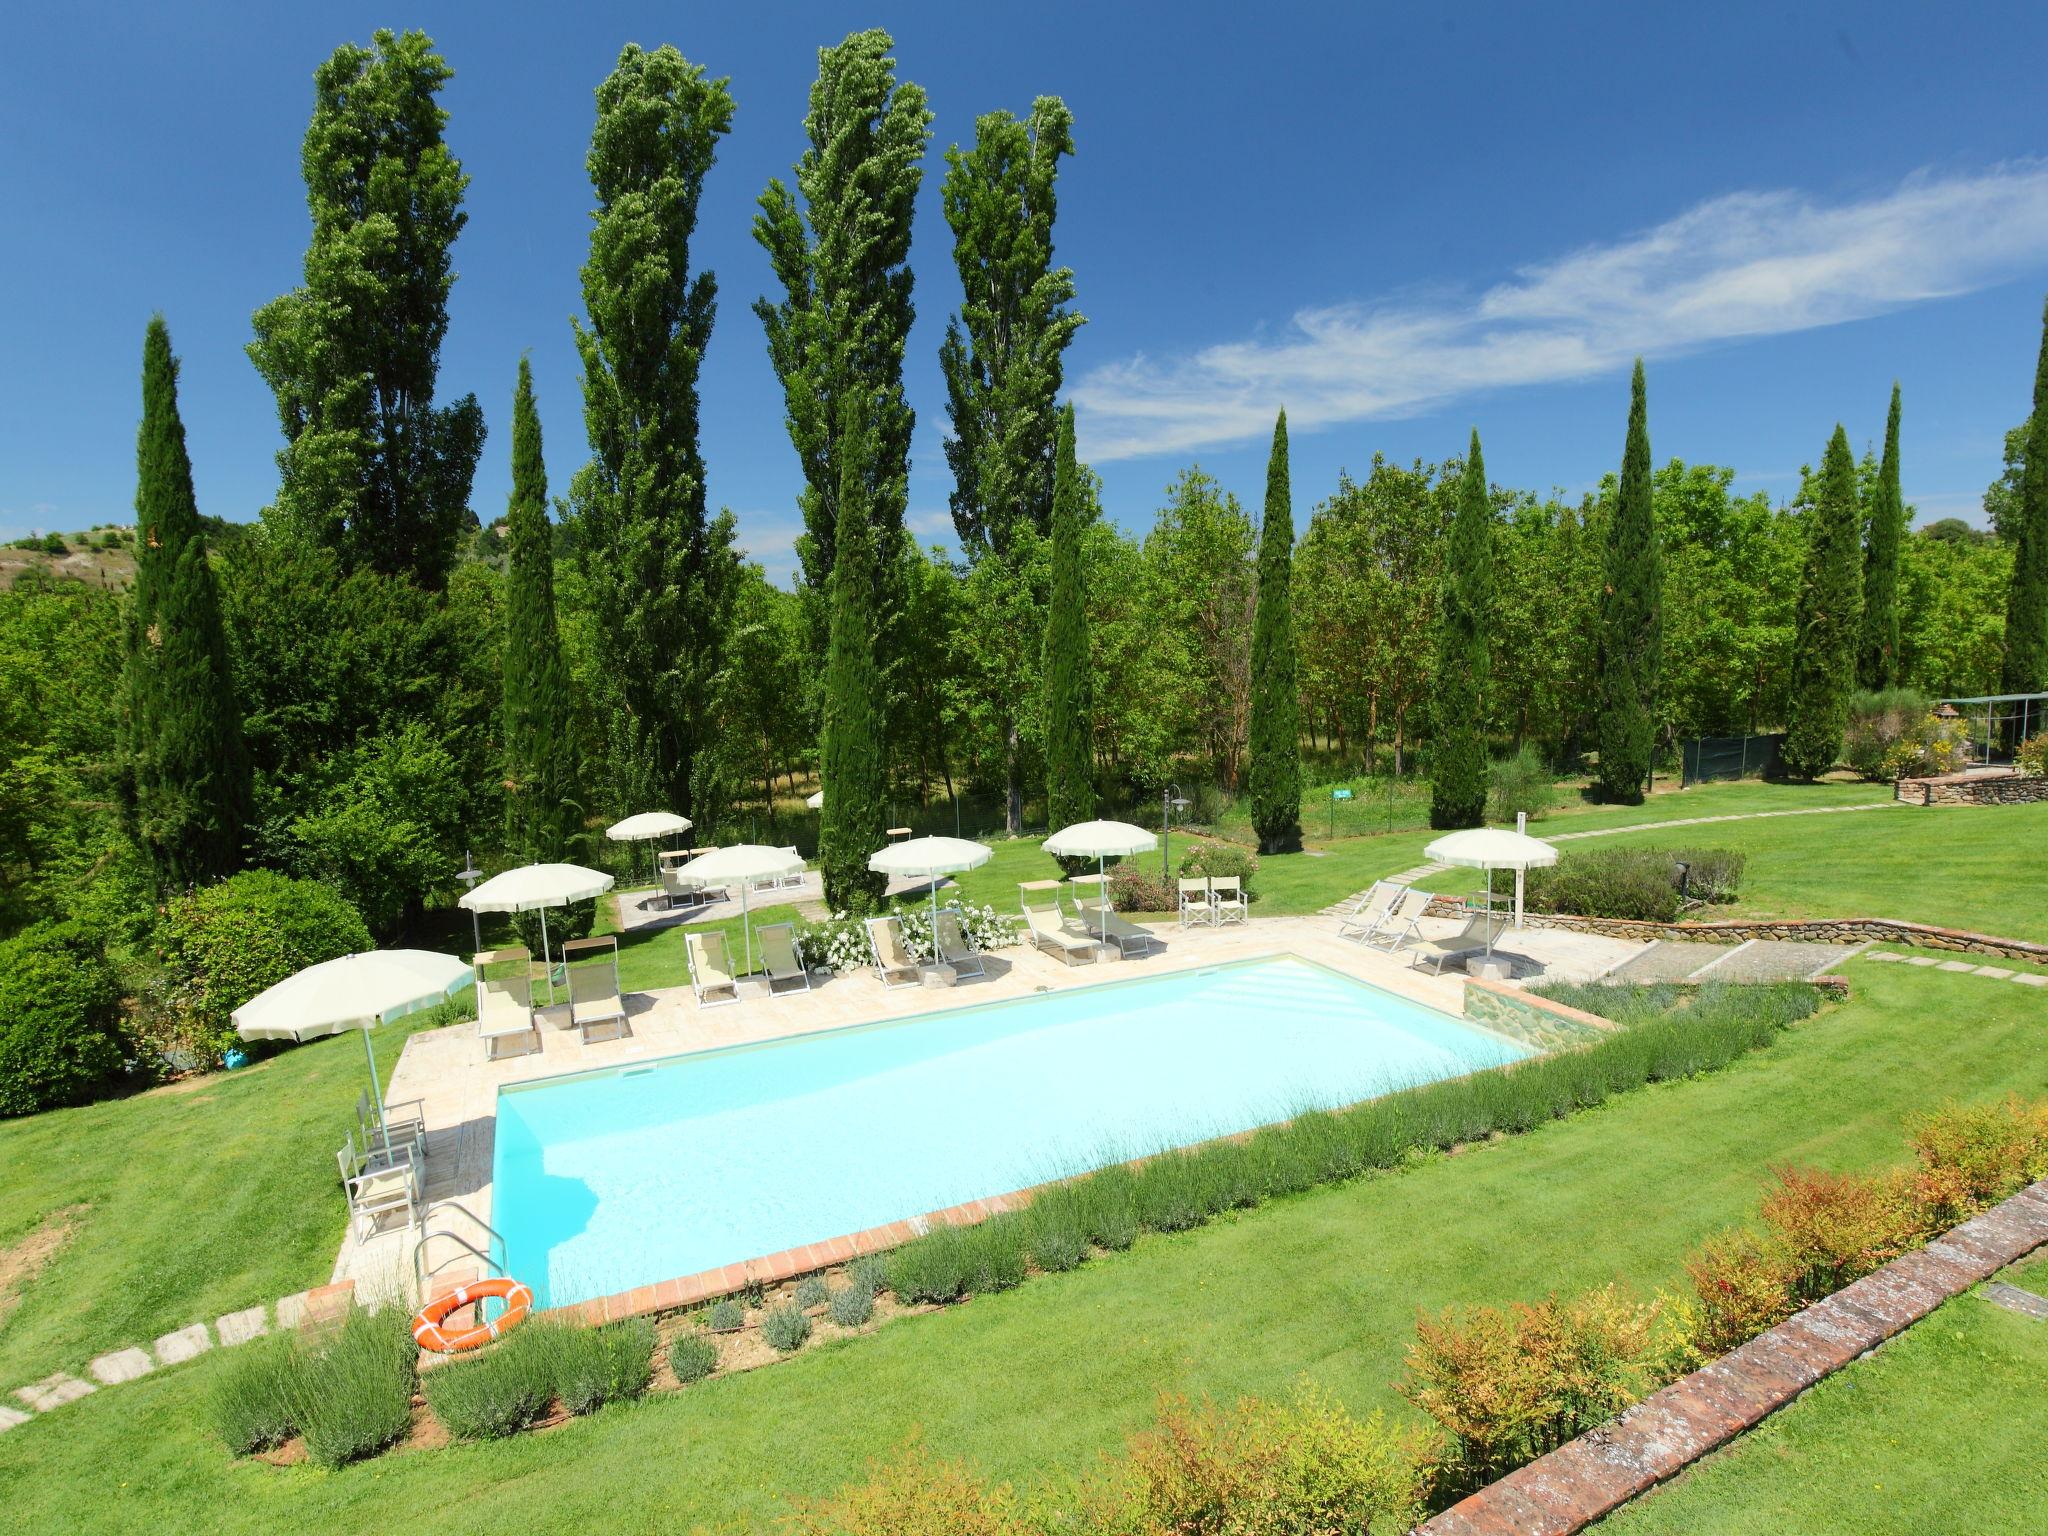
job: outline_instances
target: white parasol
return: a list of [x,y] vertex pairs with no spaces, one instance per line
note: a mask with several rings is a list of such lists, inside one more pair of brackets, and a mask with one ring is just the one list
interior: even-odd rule
[[1045,852],[1061,857],[1097,856],[1100,876],[1100,908],[1106,935],[1108,907],[1105,858],[1150,851],[1159,845],[1155,834],[1129,823],[1097,820],[1073,825],[1062,829],[1046,839],[1042,846]]

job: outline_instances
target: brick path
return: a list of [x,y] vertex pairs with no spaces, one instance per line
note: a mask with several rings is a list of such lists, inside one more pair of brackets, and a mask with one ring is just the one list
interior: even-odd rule
[[1415,1536],[1571,1536],[1741,1434],[1814,1384],[2048,1241],[2048,1180],[2044,1180],[1798,1314],[1724,1357],[1657,1392],[1613,1420],[1508,1475],[1416,1528]]

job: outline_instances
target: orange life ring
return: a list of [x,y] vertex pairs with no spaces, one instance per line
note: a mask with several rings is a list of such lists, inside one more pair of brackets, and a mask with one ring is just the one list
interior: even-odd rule
[[[469,1283],[428,1302],[416,1315],[412,1334],[422,1349],[443,1353],[470,1351],[494,1340],[523,1320],[531,1309],[534,1295],[526,1285],[508,1277],[493,1277]],[[441,1326],[452,1313],[476,1301],[492,1297],[506,1301],[506,1310],[493,1321],[451,1334]]]

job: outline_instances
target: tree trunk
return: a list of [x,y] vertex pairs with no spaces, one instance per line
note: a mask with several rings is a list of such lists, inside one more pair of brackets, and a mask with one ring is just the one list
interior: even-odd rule
[[1013,837],[1022,833],[1022,788],[1021,784],[1019,728],[1013,719],[1006,727],[1005,740],[1006,804],[1005,812],[1007,832]]

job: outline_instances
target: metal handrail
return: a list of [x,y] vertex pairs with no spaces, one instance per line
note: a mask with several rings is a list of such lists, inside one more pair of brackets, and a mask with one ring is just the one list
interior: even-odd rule
[[417,1287],[421,1295],[425,1295],[429,1278],[458,1260],[462,1255],[454,1255],[429,1268],[425,1261],[428,1246],[436,1237],[451,1242],[483,1264],[486,1275],[506,1276],[508,1270],[491,1252],[478,1248],[465,1237],[452,1231],[430,1229],[429,1224],[436,1211],[452,1208],[490,1236],[486,1248],[502,1249],[505,1242],[503,1235],[456,1200],[443,1198],[428,1207],[422,1218],[422,1236],[413,1251],[413,1265]]

